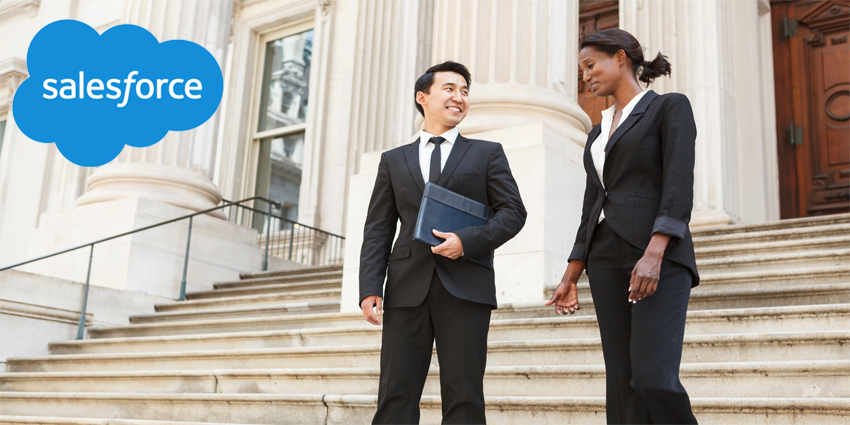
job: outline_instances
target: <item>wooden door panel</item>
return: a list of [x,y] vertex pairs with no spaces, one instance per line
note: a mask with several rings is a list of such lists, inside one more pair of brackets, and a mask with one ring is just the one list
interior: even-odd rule
[[[579,41],[594,33],[611,28],[619,28],[619,0],[579,0]],[[590,116],[593,126],[599,125],[602,118],[601,112],[614,104],[612,96],[600,97],[593,93],[582,80],[582,73],[579,68],[578,79],[578,105]]]
[[[844,108],[842,103],[850,97],[842,95],[850,90],[850,52],[847,41],[850,30],[850,4],[825,0],[804,14],[799,21],[802,49],[804,56],[812,66],[809,80],[804,82],[809,89],[803,104],[810,113],[808,118],[809,128],[805,129],[808,145],[799,146],[798,161],[803,169],[810,167],[810,175],[806,176],[807,181],[802,181],[799,189],[800,195],[807,198],[805,215],[840,212],[846,210],[850,204],[850,157],[846,154],[850,149],[850,127],[847,120],[841,120],[841,116],[831,117]],[[837,111],[830,110],[831,104]]]
[[[833,1],[774,1],[772,10],[774,31],[774,51],[776,83],[778,146],[780,174],[781,217],[787,218],[846,212],[850,209],[850,109],[850,0]],[[797,137],[792,139],[792,125],[802,127]],[[797,34],[785,30],[789,23],[796,24]],[[798,144],[790,145],[796,139]]]

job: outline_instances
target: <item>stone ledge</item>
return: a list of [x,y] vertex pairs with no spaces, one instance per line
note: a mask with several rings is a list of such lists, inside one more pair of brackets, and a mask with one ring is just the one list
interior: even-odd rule
[[[75,325],[79,323],[80,312],[26,303],[4,299],[0,299],[0,314],[7,314],[25,317],[42,320],[47,320],[67,324]],[[86,324],[90,325],[93,319],[93,315],[87,312],[86,317]]]

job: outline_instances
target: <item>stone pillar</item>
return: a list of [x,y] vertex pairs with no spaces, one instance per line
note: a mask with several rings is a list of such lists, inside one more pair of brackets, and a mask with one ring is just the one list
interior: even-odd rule
[[[431,64],[447,60],[457,61],[469,66],[473,79],[470,92],[471,104],[469,114],[459,127],[464,136],[500,142],[504,147],[528,213],[526,225],[519,235],[497,250],[495,260],[497,299],[500,304],[542,302],[545,288],[556,284],[563,273],[579,222],[585,182],[582,155],[587,132],[591,129],[591,121],[577,103],[577,41],[578,2],[574,0],[435,0],[434,8]],[[341,310],[357,311],[359,258],[366,212],[377,169],[378,152],[361,156],[357,174],[350,179],[345,258]],[[398,95],[410,100],[412,82]]]
[[589,119],[576,102],[577,60],[578,33],[575,26],[578,21],[578,2],[574,0],[478,0],[472,1],[436,0],[434,15],[433,63],[451,59],[469,66],[473,79],[470,95],[472,104],[468,115],[460,127],[462,133],[477,133],[533,123],[544,123],[582,146],[591,127]]
[[[169,132],[158,144],[145,148],[135,148],[127,146],[115,160],[95,171],[87,180],[87,192],[76,201],[77,206],[131,197],[141,197],[174,205],[194,211],[199,211],[217,206],[221,199],[220,191],[211,181],[214,170],[216,146],[216,137],[220,113],[216,112],[206,123],[192,130],[179,132]],[[160,42],[175,39],[183,39],[195,42],[205,48],[223,65],[229,38],[233,0],[208,1],[198,0],[127,0],[123,22],[147,28]],[[211,215],[224,217],[220,211]]]
[[[654,57],[659,51],[668,56],[672,66],[672,78],[659,78],[650,87],[659,93],[678,92],[687,94],[693,107],[698,131],[696,149],[694,208],[691,226],[721,225],[732,222],[755,223],[778,219],[778,173],[777,168],[772,56],[769,4],[766,0],[728,1],[710,0],[697,2],[665,0],[620,0],[620,27],[634,35],[644,46],[647,59]],[[740,64],[747,64],[747,72],[740,72]]]

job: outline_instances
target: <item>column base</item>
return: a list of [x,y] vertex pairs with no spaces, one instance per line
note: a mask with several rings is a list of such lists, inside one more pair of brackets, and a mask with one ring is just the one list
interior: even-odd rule
[[730,215],[724,211],[712,210],[694,210],[692,213],[692,217],[688,227],[692,228],[709,227],[727,225],[732,224],[732,219]]
[[[87,180],[88,191],[75,202],[75,206],[81,206],[129,197],[140,197],[169,204],[196,212],[213,208],[221,202],[221,193],[213,183],[199,174],[182,168],[158,164],[138,163],[114,163],[97,170]],[[220,211],[213,211],[210,216],[224,219],[224,214]]]

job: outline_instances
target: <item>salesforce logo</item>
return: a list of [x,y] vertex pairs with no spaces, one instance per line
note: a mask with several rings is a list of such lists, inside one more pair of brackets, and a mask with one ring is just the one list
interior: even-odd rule
[[157,143],[170,131],[184,131],[200,126],[214,114],[221,100],[223,89],[221,69],[215,59],[206,49],[190,41],[174,40],[161,43],[146,29],[132,25],[119,25],[99,34],[86,24],[71,20],[62,20],[50,24],[38,32],[31,43],[27,55],[29,77],[19,87],[13,100],[13,113],[17,125],[27,137],[42,143],[54,143],[65,158],[80,166],[100,166],[116,158],[125,146],[146,147]]

